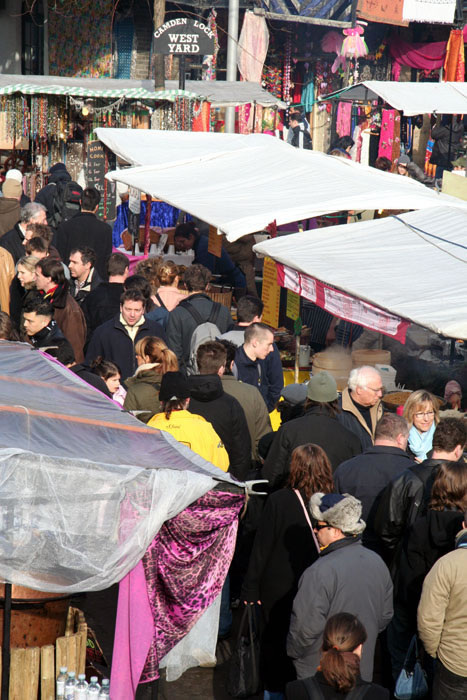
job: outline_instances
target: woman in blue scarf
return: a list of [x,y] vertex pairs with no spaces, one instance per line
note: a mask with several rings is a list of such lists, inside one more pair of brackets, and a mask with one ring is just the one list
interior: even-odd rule
[[410,427],[407,451],[412,454],[416,462],[421,462],[427,459],[427,455],[431,450],[434,431],[439,421],[439,408],[437,399],[431,394],[424,390],[417,390],[410,395],[405,403],[403,416],[407,421]]

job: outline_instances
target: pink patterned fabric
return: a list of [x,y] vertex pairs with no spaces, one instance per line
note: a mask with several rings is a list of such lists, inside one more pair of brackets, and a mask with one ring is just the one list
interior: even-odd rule
[[134,697],[138,683],[148,682],[159,677],[158,669],[160,660],[185,636],[221,592],[234,551],[239,513],[244,504],[244,494],[210,491],[172,519],[165,522],[149,547],[141,562],[120,583],[111,683],[112,700],[129,700]]
[[394,122],[396,111],[391,109],[391,110],[384,109],[382,113],[382,120],[379,144],[378,157],[386,157],[392,162],[393,147],[395,128],[395,124]]
[[261,83],[262,72],[268,49],[269,41],[269,33],[265,17],[257,15],[247,9],[244,15],[244,19],[242,28],[238,43],[238,68],[243,79],[250,82]]
[[393,63],[392,68],[392,79],[398,81],[399,79],[402,65],[429,71],[441,68],[444,63],[447,47],[447,42],[434,42],[425,44],[417,43],[409,43],[393,34],[390,41],[389,48]]
[[339,102],[338,106],[336,128],[337,134],[341,137],[351,134],[351,122],[352,104],[349,102]]

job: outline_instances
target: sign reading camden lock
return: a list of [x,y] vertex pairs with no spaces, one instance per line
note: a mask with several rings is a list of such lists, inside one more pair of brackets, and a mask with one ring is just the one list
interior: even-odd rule
[[154,44],[154,52],[160,54],[188,54],[213,55],[215,46],[214,33],[209,27],[201,21],[187,18],[175,18],[167,21],[154,32],[155,41]]

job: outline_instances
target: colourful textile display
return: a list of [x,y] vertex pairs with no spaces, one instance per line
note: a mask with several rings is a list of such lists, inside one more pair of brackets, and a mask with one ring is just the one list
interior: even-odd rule
[[[151,217],[150,226],[158,226],[164,228],[172,227],[176,225],[180,212],[181,211],[164,202],[158,201],[151,201]],[[117,207],[117,214],[113,229],[112,243],[115,248],[122,246],[121,233],[128,228],[128,210],[129,206],[127,201]],[[146,201],[141,201],[140,223],[141,227],[145,225]]]
[[465,78],[465,55],[463,30],[457,29],[451,30],[447,46],[446,58],[445,58],[443,79],[447,82],[464,82]]
[[114,71],[113,77],[120,79],[131,79],[132,52],[133,48],[134,26],[133,19],[129,16],[115,23],[114,31],[115,37],[117,61],[117,67]]
[[438,23],[453,24],[456,6],[456,0],[404,0],[403,7],[403,20],[411,22]]
[[[443,67],[446,55],[447,47],[447,42],[435,42],[424,44],[418,43],[410,44],[394,34],[389,41],[389,49],[392,60],[392,79],[398,81],[400,76],[401,66],[407,66],[418,69],[430,71]],[[466,39],[467,31],[467,24],[463,31],[464,40]]]
[[400,116],[396,109],[383,109],[382,116],[382,120],[379,146],[378,157],[387,157],[394,165],[400,153]]
[[206,132],[210,131],[210,115],[211,103],[206,101],[198,105],[199,114],[195,114],[192,124],[192,132],[202,131]]
[[128,700],[134,698],[138,682],[148,682],[159,677],[159,662],[187,633],[220,594],[234,551],[239,513],[244,503],[244,494],[210,491],[173,518],[165,522],[149,547],[141,562],[120,583],[111,680],[111,691],[113,700]]
[[336,128],[337,134],[341,137],[352,134],[351,133],[352,104],[349,102],[339,102],[338,106]]
[[209,15],[208,22],[208,26],[214,37],[214,54],[210,55],[205,55],[203,58],[203,65],[202,80],[216,80],[217,57],[219,49],[218,31],[216,17],[217,19],[217,14],[216,9],[212,8]]
[[48,29],[49,35],[49,71],[51,75],[78,77],[111,77],[112,60],[111,47],[111,28],[113,4],[113,0],[102,0],[97,3],[90,0],[84,0],[74,8],[70,6],[66,12],[49,9]]
[[238,68],[243,79],[250,82],[261,83],[262,72],[268,49],[269,41],[269,32],[267,26],[265,17],[259,16],[246,9],[241,32],[238,43],[238,56],[237,60]]

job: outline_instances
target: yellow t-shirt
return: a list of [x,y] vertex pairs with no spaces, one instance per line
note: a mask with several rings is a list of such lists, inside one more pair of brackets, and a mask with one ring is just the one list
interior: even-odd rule
[[211,424],[199,415],[193,414],[186,410],[177,410],[172,412],[168,421],[163,413],[158,413],[151,418],[148,425],[169,433],[179,442],[186,445],[193,451],[225,472],[228,472],[229,462],[228,454],[222,442]]

